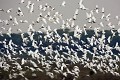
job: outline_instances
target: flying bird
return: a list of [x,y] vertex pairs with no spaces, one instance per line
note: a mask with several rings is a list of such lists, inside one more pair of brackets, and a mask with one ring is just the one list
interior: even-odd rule
[[30,13],[33,13],[34,11],[34,3],[32,3],[30,9]]
[[103,22],[100,22],[100,26],[103,27],[104,27]]
[[21,4],[25,3],[25,0],[21,0],[20,4],[21,2]]
[[83,10],[87,10],[89,9],[85,7],[83,3],[83,0],[79,0],[81,1],[77,4],[79,4],[79,8]]
[[4,12],[4,9],[0,9],[0,11]]
[[6,13],[8,13],[12,12],[12,8],[11,8],[7,10]]
[[31,1],[28,1],[28,3],[26,7],[29,9],[30,9],[31,3],[32,5]]
[[16,17],[14,17],[14,20],[13,25],[15,26],[19,24]]
[[1,29],[5,30],[5,27],[1,27]]
[[64,0],[61,5],[61,6],[65,7],[66,3]]
[[12,29],[13,28],[9,27],[7,34],[10,38],[11,37]]
[[102,11],[102,13],[105,13],[105,10],[103,6]]
[[9,17],[11,22],[13,19],[13,17],[10,15]]
[[79,9],[76,9],[75,11],[75,15],[78,15],[79,13]]
[[20,20],[20,23],[28,23],[28,20]]

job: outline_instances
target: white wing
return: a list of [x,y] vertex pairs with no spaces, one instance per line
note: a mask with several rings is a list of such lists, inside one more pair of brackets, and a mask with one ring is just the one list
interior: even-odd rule
[[61,5],[64,6],[66,5],[66,2],[64,0]]

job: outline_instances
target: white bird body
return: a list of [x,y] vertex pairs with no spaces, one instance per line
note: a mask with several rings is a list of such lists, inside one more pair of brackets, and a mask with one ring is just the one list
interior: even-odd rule
[[10,37],[11,37],[12,29],[13,28],[9,27],[7,35]]
[[51,72],[46,72],[46,76],[47,74],[52,80],[54,78],[54,74]]
[[18,9],[17,13],[18,11],[18,13],[21,12],[21,8],[19,6]]
[[15,64],[17,69],[20,70],[22,70],[22,68],[20,64],[16,62],[12,64]]
[[96,6],[95,11],[97,13],[99,13],[99,9],[97,4]]
[[43,10],[44,13],[47,9],[47,7],[43,7],[42,11]]
[[104,27],[103,23],[101,22],[100,21],[100,26],[103,27]]
[[120,27],[117,31],[119,36],[120,36]]
[[119,20],[117,25],[120,26],[120,22]]
[[107,40],[109,44],[111,41],[111,36],[109,36]]
[[5,30],[5,27],[1,27],[1,29]]
[[46,25],[47,23],[47,22],[45,18],[42,18],[42,20]]
[[31,67],[28,68],[33,72],[35,71],[35,68]]
[[10,54],[9,53],[8,58],[11,62],[12,59]]
[[76,20],[77,19],[77,15],[74,14],[73,16],[73,20]]
[[33,13],[34,11],[34,3],[32,3],[30,9],[30,13]]
[[25,3],[25,0],[21,0],[21,4]]
[[36,21],[38,24],[40,21],[40,17],[38,17]]
[[38,2],[41,0],[36,0]]
[[34,39],[32,42],[32,46],[35,48],[38,48],[37,44],[36,46]]
[[56,18],[56,22],[59,24],[60,23],[59,18]]
[[8,13],[12,12],[12,8],[11,8],[6,11]]
[[29,9],[30,9],[30,5],[32,4],[31,1],[28,1],[28,3],[26,7]]
[[12,44],[13,44],[12,40],[10,40],[8,45],[11,50],[13,49]]
[[16,17],[14,17],[14,24],[13,25],[15,26],[19,24]]
[[119,46],[117,41],[116,44],[114,48],[117,50],[119,50],[120,47]]
[[105,11],[104,6],[102,9],[102,13],[106,12]]
[[24,16],[24,14],[21,10],[21,12],[19,12],[19,16]]
[[111,14],[109,13],[106,17],[106,18],[110,17]]
[[105,14],[102,14],[101,19],[104,19],[105,18]]
[[2,21],[6,24],[4,25],[9,25],[9,21],[7,20]]
[[0,23],[3,23],[3,20],[0,19]]
[[79,9],[76,9],[75,11],[75,15],[78,15],[79,11]]
[[14,19],[13,18],[10,14],[9,19],[10,17],[10,21]]
[[32,24],[30,24],[28,28],[28,32],[33,31],[35,31],[33,28]]
[[25,62],[24,58],[22,58],[21,63],[21,65],[24,65],[26,61]]
[[96,21],[96,17],[94,16],[92,16],[92,20],[95,24]]
[[0,11],[3,11],[4,13],[4,9],[0,9]]
[[65,7],[66,3],[64,0],[61,5],[61,6]]
[[51,28],[48,24],[47,28],[48,32],[51,31]]
[[90,19],[92,15],[90,14],[92,13],[87,13],[86,11],[86,15],[87,19]]
[[85,27],[86,27],[86,24],[84,24],[83,31],[84,29],[84,34],[87,35],[88,35]]
[[85,7],[83,3],[83,0],[80,0],[79,4],[79,8],[83,10],[87,10],[89,9]]
[[38,67],[36,63],[34,61],[30,60],[30,62],[33,66],[33,67],[37,68]]
[[71,23],[71,27],[74,27],[75,26],[75,22],[73,20]]
[[20,20],[20,23],[28,23],[28,21],[26,20]]
[[91,70],[96,74],[97,74],[97,71],[94,69]]
[[119,20],[119,16],[115,16],[116,19]]
[[39,5],[39,9],[42,10],[43,8],[43,6],[41,5]]

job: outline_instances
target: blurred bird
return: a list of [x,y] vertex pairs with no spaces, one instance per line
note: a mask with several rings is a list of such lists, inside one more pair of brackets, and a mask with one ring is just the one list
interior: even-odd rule
[[4,12],[4,9],[0,9],[0,11]]
[[25,3],[25,0],[21,0],[20,4],[21,2],[21,4]]
[[66,3],[64,0],[61,5],[61,6],[65,7]]
[[28,3],[26,7],[29,9],[30,9],[31,3],[32,5],[31,1],[28,1]]
[[89,9],[85,7],[83,3],[83,0],[79,0],[81,1],[77,4],[79,4],[79,8],[83,10],[87,10]]
[[7,10],[6,13],[8,13],[12,12],[12,8],[11,8]]

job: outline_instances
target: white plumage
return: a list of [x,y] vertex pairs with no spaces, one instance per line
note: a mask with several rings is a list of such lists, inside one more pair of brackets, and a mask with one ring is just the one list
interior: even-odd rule
[[66,4],[66,2],[64,0],[61,5],[62,6],[64,7]]
[[21,3],[24,3],[25,1],[26,0],[21,0]]

